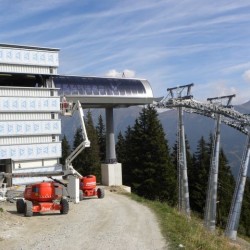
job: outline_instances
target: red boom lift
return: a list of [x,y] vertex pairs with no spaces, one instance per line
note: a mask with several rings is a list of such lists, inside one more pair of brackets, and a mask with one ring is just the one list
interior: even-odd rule
[[79,197],[81,201],[82,200],[86,197],[96,196],[99,198],[104,198],[105,193],[103,188],[97,188],[96,190],[96,177],[93,175],[87,175],[89,176],[82,177],[80,180],[80,193]]
[[18,199],[16,203],[17,213],[23,213],[27,217],[31,217],[35,213],[53,211],[60,211],[61,214],[67,214],[69,210],[69,205],[67,199],[63,198],[62,199],[63,187],[58,183],[54,181],[52,182],[44,182],[33,184],[27,185],[24,192],[24,199]]

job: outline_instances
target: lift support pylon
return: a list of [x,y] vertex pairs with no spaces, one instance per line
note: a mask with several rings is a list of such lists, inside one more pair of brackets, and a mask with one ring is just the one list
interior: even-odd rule
[[[216,117],[216,125],[215,129],[213,142],[210,163],[210,170],[209,177],[207,194],[206,199],[205,213],[204,222],[204,226],[210,231],[215,231],[216,225],[217,202],[218,179],[219,165],[220,142],[220,132],[221,120],[221,116],[218,112],[215,117]],[[232,99],[236,95],[229,95],[227,96],[223,96],[211,98],[207,98],[207,99],[212,105],[214,101],[216,101],[216,106],[218,106],[231,107],[231,103]],[[226,105],[222,105],[222,102],[226,100]]]
[[236,240],[237,236],[237,232],[239,224],[243,198],[244,194],[245,184],[246,181],[249,162],[250,154],[250,132],[247,136],[247,139],[245,149],[243,153],[240,170],[238,176],[236,185],[232,201],[229,215],[225,232],[225,236],[229,238],[229,239]]
[[[179,190],[178,201],[178,205],[179,211],[186,215],[189,219],[190,217],[190,211],[189,190],[187,170],[186,150],[185,135],[183,119],[183,107],[179,106],[177,109],[178,111],[178,117],[177,140],[177,148],[178,178],[178,186]],[[184,85],[167,89],[168,92],[172,99],[176,98],[180,100],[185,99],[192,99],[191,90],[191,88],[195,85],[192,83],[190,84]],[[186,90],[186,94],[184,93]]]

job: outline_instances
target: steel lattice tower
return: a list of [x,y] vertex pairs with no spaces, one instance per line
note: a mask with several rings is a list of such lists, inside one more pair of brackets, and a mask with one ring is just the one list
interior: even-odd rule
[[246,179],[247,175],[249,161],[250,153],[250,134],[248,134],[246,143],[245,150],[243,153],[240,170],[239,172],[235,190],[234,193],[232,202],[228,219],[225,234],[227,237],[233,240],[236,240],[240,217],[241,211],[244,192]]
[[[190,209],[189,194],[188,177],[187,172],[186,149],[185,136],[183,120],[183,110],[182,106],[177,107],[178,113],[178,117],[177,140],[177,153],[178,175],[178,186],[179,190],[178,201],[178,205],[179,211],[183,213],[189,218],[190,218]],[[168,88],[167,91],[168,91],[170,95],[172,100],[177,98],[179,100],[189,99],[193,97],[190,95],[193,84],[187,84],[189,85],[178,86],[180,87]],[[182,95],[184,90],[186,90],[186,94]]]
[[190,217],[190,209],[189,196],[188,179],[187,170],[186,153],[185,134],[184,130],[183,117],[183,112],[182,107],[178,107],[178,137],[177,141],[178,149],[178,175],[179,195],[179,211]]
[[[220,142],[220,131],[221,119],[221,115],[222,114],[219,113],[215,114],[216,124],[213,142],[210,163],[210,169],[208,187],[206,201],[205,214],[204,221],[204,225],[208,230],[213,231],[215,230],[216,226],[217,201],[218,179],[219,164]],[[231,106],[231,102],[233,97],[235,97],[235,95],[231,95],[227,96],[224,96],[212,98],[207,99],[214,108],[218,107],[227,108]],[[222,105],[222,100],[227,100],[226,105]],[[215,99],[216,103],[212,104]]]
[[215,230],[216,222],[217,197],[218,179],[219,160],[220,140],[220,132],[221,116],[217,113],[216,125],[213,143],[212,150],[210,166],[210,170],[208,188],[206,200],[205,215],[204,221],[204,225],[208,230],[213,231]]

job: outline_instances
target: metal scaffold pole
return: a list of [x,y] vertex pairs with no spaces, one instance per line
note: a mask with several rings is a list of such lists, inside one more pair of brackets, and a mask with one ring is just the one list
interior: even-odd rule
[[205,215],[204,221],[204,225],[208,230],[213,231],[215,230],[216,222],[217,197],[218,181],[219,158],[220,142],[220,132],[221,118],[220,114],[217,114],[216,126],[215,131],[212,149],[211,159],[210,166],[210,170],[208,188],[206,200]]
[[183,119],[183,112],[182,107],[179,107],[178,110],[179,117],[178,122],[178,171],[179,179],[178,177],[179,191],[179,211],[183,213],[187,216],[190,217],[190,210],[189,195],[188,178],[187,171],[186,152],[185,137]]
[[227,237],[233,240],[236,240],[240,217],[241,211],[244,192],[249,162],[250,152],[250,134],[247,135],[247,140],[245,150],[242,157],[241,165],[235,189],[231,206],[229,215],[225,232],[226,237]]

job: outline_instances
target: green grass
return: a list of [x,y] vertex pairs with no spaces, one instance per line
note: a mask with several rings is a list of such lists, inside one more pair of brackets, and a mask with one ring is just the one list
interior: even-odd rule
[[0,207],[0,212],[3,212],[4,210],[4,209]]
[[[185,216],[181,214],[174,208],[170,207],[167,203],[163,203],[156,201],[150,201],[137,196],[133,194],[129,195],[132,199],[145,205],[149,207],[156,215],[158,219],[161,229],[163,235],[166,240],[169,244],[169,249],[187,249],[215,250],[217,249],[222,250],[241,249],[238,245],[234,244],[227,239],[223,236],[223,232],[218,230],[214,233],[211,233],[204,229],[202,220],[193,215],[191,219],[189,219]],[[183,248],[180,247],[180,244],[184,246]]]

